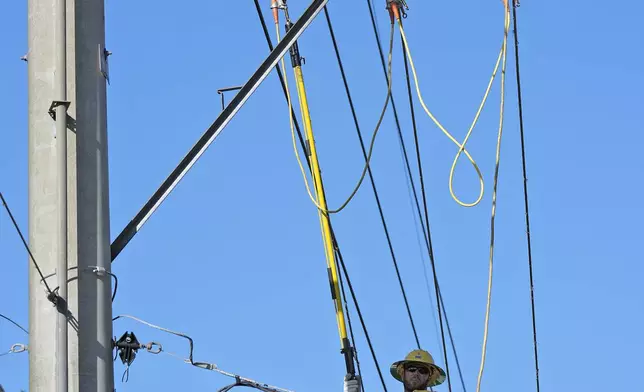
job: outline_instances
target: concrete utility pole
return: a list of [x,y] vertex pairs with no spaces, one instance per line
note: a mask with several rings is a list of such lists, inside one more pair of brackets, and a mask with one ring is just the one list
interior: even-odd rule
[[[67,391],[113,392],[110,255],[109,250],[109,206],[107,169],[105,52],[104,47],[104,0],[66,0],[66,25],[57,24],[62,10],[60,0],[29,0],[28,4],[29,144],[29,240],[31,249],[50,286],[56,287],[59,255],[67,255],[68,278],[67,305],[69,317],[68,322]],[[40,276],[30,263],[29,275],[30,325],[30,391],[57,391],[57,369],[64,373],[63,363],[58,369],[56,360],[59,354],[64,358],[64,347],[56,348],[57,310],[47,298]],[[57,88],[61,78],[61,58],[56,55],[62,25],[66,27],[66,87],[63,93]],[[59,166],[64,149],[56,141],[66,139],[67,202],[58,196],[64,184],[58,182]],[[59,213],[67,215],[67,252],[58,240],[66,235],[60,231],[65,225]],[[67,133],[62,137],[50,112],[51,107],[59,123],[66,122]],[[71,100],[66,110],[68,117],[61,121],[60,115],[66,107],[56,106],[55,101]]]

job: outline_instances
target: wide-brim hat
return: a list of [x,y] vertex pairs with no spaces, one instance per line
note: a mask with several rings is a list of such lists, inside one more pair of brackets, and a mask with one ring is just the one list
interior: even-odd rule
[[427,351],[421,350],[414,350],[408,354],[404,360],[398,361],[393,363],[390,368],[390,372],[395,379],[402,382],[402,378],[403,370],[405,365],[413,364],[426,367],[432,369],[432,374],[428,384],[428,388],[442,384],[446,378],[446,374],[444,370],[435,364],[432,356]]

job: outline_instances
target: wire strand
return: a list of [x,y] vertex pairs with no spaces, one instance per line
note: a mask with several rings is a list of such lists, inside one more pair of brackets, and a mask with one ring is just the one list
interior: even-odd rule
[[0,317],[6,320],[14,325],[20,329],[28,335],[29,335],[29,333],[26,329],[16,322],[10,318],[2,314],[0,314]]
[[387,392],[387,388],[382,372],[380,368],[372,342],[367,330],[366,324],[357,300],[356,295],[347,270],[346,265],[342,256],[342,255],[336,247],[339,262],[346,280],[357,313],[370,350],[380,379],[382,384],[383,390],[385,392]]
[[[427,201],[422,165],[420,149],[420,144],[418,138],[417,126],[416,121],[413,103],[413,97],[410,80],[408,62],[405,55],[406,51],[406,45],[401,36],[406,79],[408,95],[414,136],[414,142],[416,150],[418,168],[424,212],[425,225],[427,228],[427,233],[431,232],[430,230]],[[428,253],[434,277],[434,287],[437,307],[437,311],[439,318],[440,332],[445,366],[446,370],[448,385],[448,390],[451,391],[451,381],[447,351],[447,347],[441,312],[441,303],[438,299],[440,295],[432,243],[430,236],[426,234],[428,242]],[[464,392],[466,390],[462,378]],[[423,222],[421,216],[421,223]]]
[[533,268],[531,240],[528,193],[526,156],[525,149],[522,92],[521,85],[518,36],[517,17],[517,2],[512,6],[513,12],[515,59],[518,105],[522,159],[522,165],[524,184],[524,200],[526,220],[526,229],[529,271],[532,319],[534,356],[535,362],[536,388],[537,392],[540,392],[539,370],[538,349],[536,322],[536,317],[534,291]]
[[[217,372],[223,375],[244,381],[264,386],[276,391],[289,392],[294,392],[287,389],[280,388],[257,382],[257,381],[250,379],[219,369],[216,364],[204,362],[194,362],[193,358],[194,344],[193,339],[186,334],[158,326],[136,317],[124,314],[114,317],[112,321],[115,321],[122,318],[130,319],[155,329],[181,337],[189,341],[189,345],[190,349],[188,358],[183,358],[175,354],[165,352],[167,353],[193,366],[203,369]],[[161,349],[161,353],[166,351]]]
[[494,245],[495,241],[495,223],[498,179],[500,163],[500,154],[504,117],[504,105],[506,64],[508,35],[510,24],[510,12],[508,4],[506,0],[504,12],[505,16],[504,29],[504,42],[502,51],[503,59],[501,78],[501,97],[499,127],[497,140],[495,169],[493,186],[492,203],[492,209],[490,227],[490,247],[489,266],[488,287],[487,298],[484,333],[480,367],[477,382],[477,387],[476,392],[480,391],[481,384],[485,365],[487,348],[491,302],[493,278]]
[[21,240],[31,259],[37,271],[41,277],[44,284],[49,295],[53,294],[53,293],[50,287],[46,282],[44,278],[43,274],[30,249],[11,211],[1,191],[0,194],[0,198],[13,224],[13,225],[21,239]]

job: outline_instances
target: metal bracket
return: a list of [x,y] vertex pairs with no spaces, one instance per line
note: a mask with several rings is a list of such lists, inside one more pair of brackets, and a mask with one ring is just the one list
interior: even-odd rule
[[106,80],[108,84],[110,84],[109,73],[109,68],[108,57],[113,53],[103,48],[100,43],[98,48],[99,58],[98,60],[99,64],[99,70]]
[[99,276],[104,276],[108,275],[106,268],[97,266],[88,266],[87,269],[92,272],[97,274]]
[[55,110],[58,106],[63,105],[68,109],[71,103],[70,101],[52,101],[52,102],[49,108],[48,112],[52,119],[56,120],[56,114]]
[[225,109],[224,92],[240,90],[243,87],[241,86],[233,86],[235,87],[230,87],[224,88],[217,90],[217,94],[220,95],[221,95],[222,111]]

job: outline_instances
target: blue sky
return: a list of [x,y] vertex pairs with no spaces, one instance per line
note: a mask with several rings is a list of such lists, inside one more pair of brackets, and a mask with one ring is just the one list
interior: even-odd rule
[[[644,37],[638,17],[644,10],[641,3],[524,1],[519,11],[520,37],[542,391],[577,391],[599,388],[640,390],[644,294],[641,243],[644,209],[639,202],[643,165],[636,148],[644,142],[644,123],[638,113],[644,101],[644,58],[638,50]],[[217,363],[222,369],[296,391],[340,391],[344,374],[316,210],[309,200],[292,150],[286,108],[277,77],[273,72],[112,266],[120,281],[113,314],[130,314],[189,335],[195,340],[195,360]],[[252,0],[229,2],[191,1],[180,6],[170,1],[106,2],[107,48],[112,51],[108,109],[112,239],[116,236],[221,111],[217,88],[244,83],[268,53]],[[456,148],[426,117],[415,99],[437,267],[468,391],[474,391],[479,365],[487,283],[489,224],[499,93],[498,82],[468,148],[484,172],[487,192],[477,208],[463,209],[451,199],[446,182]],[[405,25],[427,103],[449,130],[462,139],[479,102],[502,40],[502,8],[499,1],[427,2],[408,0],[411,9]],[[502,392],[535,390],[520,147],[512,49],[509,53],[506,115],[498,198],[494,292],[484,390]],[[370,186],[367,182],[349,207],[334,218],[334,224],[382,369],[414,348],[414,341]],[[320,16],[299,40],[313,121],[330,207],[336,207],[354,186],[363,162],[326,25]],[[372,166],[422,345],[443,364],[432,308],[423,276],[424,251],[419,242],[393,117],[389,111],[377,140]],[[27,231],[27,72],[19,58],[26,52],[26,2],[5,3],[0,19],[0,81],[4,119],[0,147],[0,185],[23,230]],[[365,139],[369,137],[387,93],[365,1],[343,2],[332,0],[329,6]],[[114,365],[117,391],[215,390],[231,382],[228,378],[191,367],[171,357],[140,353],[131,369],[128,383],[120,383],[123,365]],[[1,313],[28,325],[27,256],[4,211],[0,216]],[[28,388],[28,355],[0,356],[0,382],[8,392]],[[398,32],[394,56],[394,93],[409,150],[413,144]],[[115,322],[115,336],[132,329],[142,341],[158,340],[169,350],[186,355],[187,347],[182,340],[125,320]],[[366,390],[382,390],[362,333],[352,310]],[[469,201],[478,191],[474,170],[461,160],[456,174],[456,192]],[[21,331],[0,319],[0,352],[28,338]],[[388,34],[384,0],[375,0],[382,35]],[[308,1],[291,1],[291,15],[300,15]],[[399,390],[399,384],[385,373],[389,390]],[[461,390],[452,361],[454,391]]]

